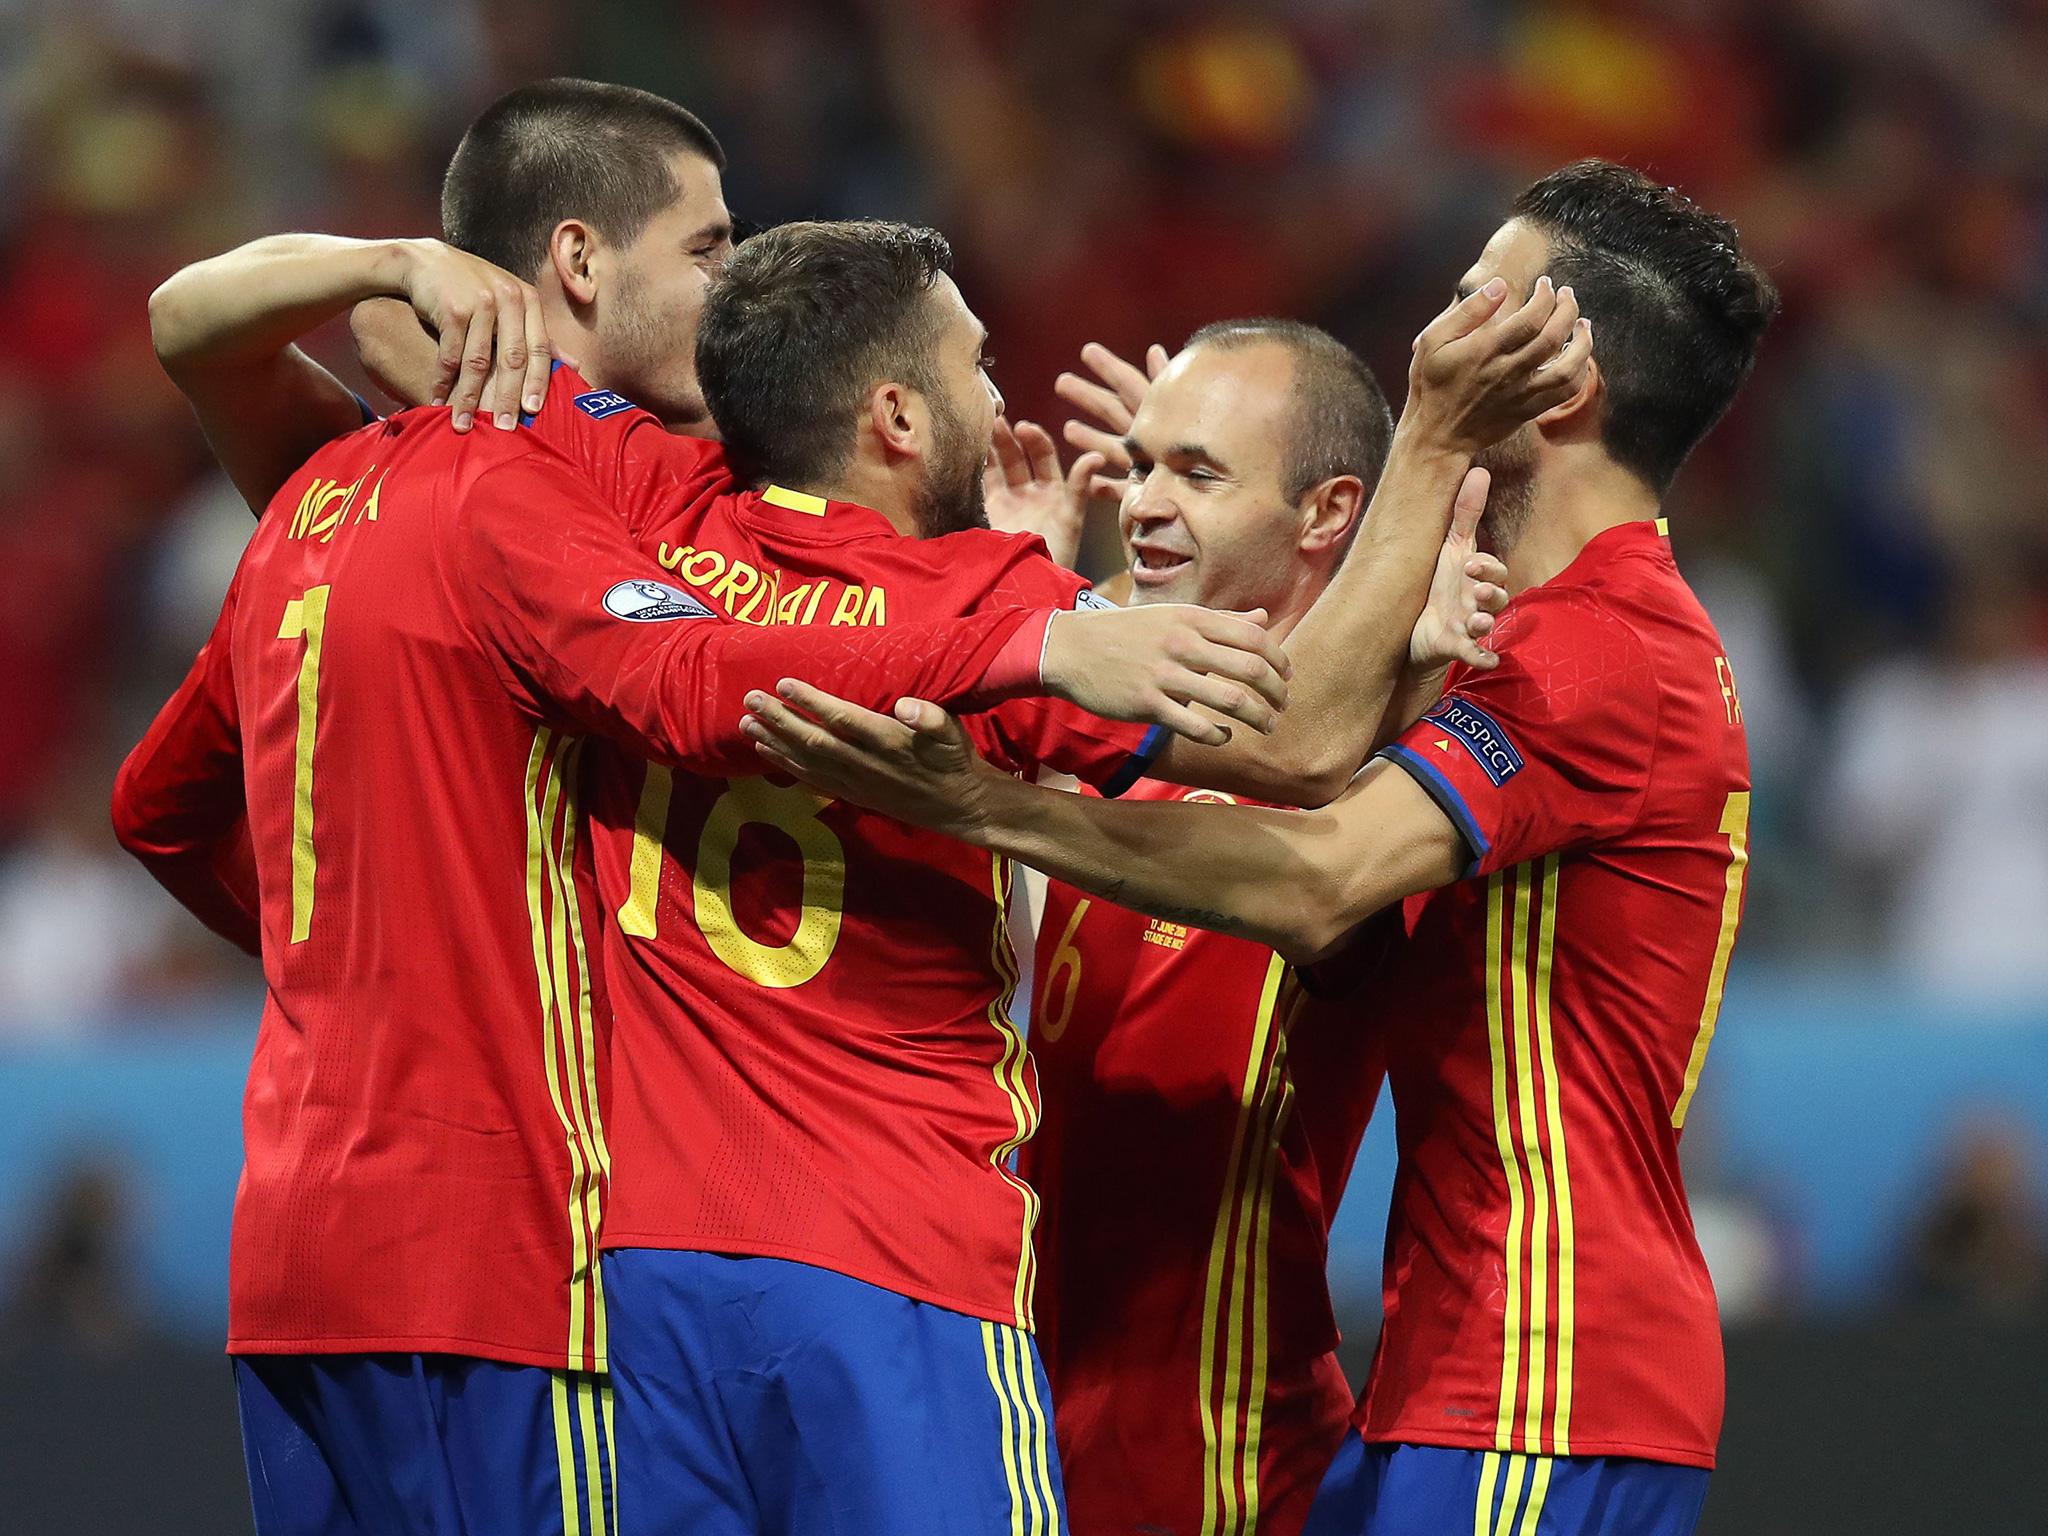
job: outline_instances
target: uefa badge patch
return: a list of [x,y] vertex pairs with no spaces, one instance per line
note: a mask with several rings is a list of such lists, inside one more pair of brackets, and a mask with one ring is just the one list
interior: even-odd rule
[[1119,606],[1091,587],[1080,590],[1075,596],[1074,604],[1075,610],[1090,610],[1095,611],[1114,610]]
[[1474,757],[1496,788],[1523,769],[1524,760],[1504,730],[1489,713],[1468,701],[1454,696],[1444,700],[1423,717],[1454,737]]
[[660,582],[644,580],[629,580],[614,585],[604,595],[603,608],[614,617],[635,622],[648,622],[677,619],[715,617],[711,609],[683,590]]
[[572,404],[596,420],[634,408],[633,402],[611,390],[593,390],[574,397]]

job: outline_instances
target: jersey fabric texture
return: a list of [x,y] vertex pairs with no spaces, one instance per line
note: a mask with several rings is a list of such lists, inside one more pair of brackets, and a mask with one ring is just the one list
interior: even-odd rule
[[611,1536],[616,1527],[611,1388],[598,1376],[450,1356],[373,1354],[336,1356],[245,1356],[233,1364],[257,1536],[380,1536],[399,1531],[426,1536],[460,1536],[483,1531],[523,1532],[538,1536]]
[[[1012,872],[1006,861],[749,770],[762,760],[732,765],[731,777],[668,772],[622,754],[594,751],[586,767],[617,1033],[608,1248],[675,1248],[796,1259],[981,1318],[1030,1327],[1037,1198],[1010,1165],[1040,1116],[1034,1070],[1012,1005],[1021,974],[1012,934]],[[1075,608],[1088,584],[1053,564],[1039,539],[974,529],[927,540],[902,536],[877,511],[773,485],[758,489],[696,482],[702,447],[649,431],[630,414],[597,422],[626,439],[568,448],[630,513],[669,581],[721,614],[758,629],[816,634],[817,644],[892,651],[920,626],[968,615]],[[1022,774],[1047,766],[1113,789],[1141,772],[1161,733],[1098,719],[1061,702],[1016,697],[968,718],[968,729],[989,759]]]
[[1557,1457],[1412,1445],[1365,1444],[1356,1434],[1348,1435],[1317,1497],[1303,1536],[1434,1536],[1467,1530],[1526,1536],[1693,1536],[1711,1475],[1706,1469],[1663,1462],[1607,1457]]
[[330,444],[289,480],[259,521],[208,647],[121,772],[114,813],[124,839],[170,887],[263,956],[268,991],[244,1105],[245,1158],[231,1245],[231,1352],[441,1352],[584,1370],[604,1368],[605,1320],[595,1247],[610,1159],[607,1126],[608,1033],[600,932],[578,802],[586,732],[667,762],[726,772],[758,761],[738,727],[744,693],[795,671],[884,709],[900,694],[936,687],[970,703],[994,660],[1034,615],[1018,607],[892,630],[888,646],[852,645],[845,634],[731,624],[638,549],[584,464],[531,432],[453,434],[440,411],[409,411]]
[[1496,630],[1500,664],[1488,673],[1455,672],[1442,702],[1388,749],[1463,830],[1475,857],[1468,879],[1411,899],[1372,925],[1383,963],[1366,967],[1357,1002],[1384,1040],[1400,1153],[1385,1258],[1385,1326],[1357,1419],[1366,1439],[1548,1456],[1615,1456],[1711,1467],[1723,1411],[1723,1365],[1715,1299],[1687,1206],[1678,1159],[1680,1132],[1714,1031],[1741,906],[1748,852],[1749,766],[1740,706],[1718,635],[1677,570],[1660,524],[1632,523],[1600,533],[1556,579],[1516,596]]
[[[1039,936],[1033,1034],[1046,1122],[1020,1153],[1019,1169],[1046,1202],[1039,1230],[1039,1340],[1051,1382],[1074,1529],[1081,1536],[1152,1530],[1295,1533],[1349,1422],[1353,1395],[1334,1354],[1339,1339],[1325,1276],[1329,1227],[1381,1082],[1377,1040],[1352,1017],[1302,994],[1275,953],[1246,940],[1139,915],[1052,881]],[[1128,798],[1233,803],[1232,796],[1144,780]]]
[[620,1531],[635,1536],[844,1536],[883,1531],[978,1536],[1001,1532],[1056,1536],[1065,1529],[1058,1461],[1052,1450],[1048,1390],[1030,1335],[1011,1325],[968,1317],[826,1270],[782,1260],[634,1248],[605,1254],[604,1270],[618,1313]]

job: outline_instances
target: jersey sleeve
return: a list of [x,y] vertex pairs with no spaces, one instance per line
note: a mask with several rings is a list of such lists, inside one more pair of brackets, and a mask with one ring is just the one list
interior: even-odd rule
[[[1147,772],[1170,736],[1166,728],[1102,719],[1060,698],[1018,697],[962,722],[980,751],[1018,772],[1032,774],[1041,766],[1075,777],[1107,797],[1118,797]],[[1053,563],[1040,539],[1014,540],[987,600],[993,603],[1055,608],[1062,611],[1115,606],[1098,596],[1085,579]]]
[[623,523],[629,537],[637,537],[663,508],[705,492],[711,485],[729,478],[722,446],[715,441],[671,434],[652,413],[612,390],[595,389],[574,370],[557,361],[553,367],[548,394],[539,413],[523,417],[521,424],[573,463]]
[[231,634],[240,588],[239,573],[228,593],[215,627],[185,678],[118,771],[111,808],[117,838],[163,886],[207,926],[251,954],[259,952],[260,905],[247,828],[242,757],[232,664]]
[[1589,846],[1626,832],[1641,816],[1652,769],[1657,732],[1658,695],[1645,648],[1630,628],[1585,593],[1536,593],[1525,595],[1497,629],[1499,665],[1489,672],[1461,670],[1440,702],[1380,753],[1408,771],[1458,827],[1473,855],[1467,875],[1485,874],[1544,855]]
[[567,465],[538,456],[497,466],[476,477],[447,519],[444,573],[454,603],[514,694],[537,717],[607,737],[646,757],[708,775],[760,773],[763,759],[739,729],[746,694],[794,676],[870,709],[888,711],[901,696],[917,696],[967,711],[995,704],[1001,690],[1039,685],[1004,662],[1020,642],[1037,655],[1032,625],[1041,636],[1052,610],[1005,606],[961,618],[872,629],[747,625],[726,619],[668,580],[668,573],[628,538],[614,513]]

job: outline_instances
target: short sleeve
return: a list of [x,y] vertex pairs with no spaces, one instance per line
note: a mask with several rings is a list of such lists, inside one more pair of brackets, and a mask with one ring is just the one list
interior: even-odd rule
[[1459,668],[1442,700],[1381,753],[1408,772],[1458,827],[1474,857],[1466,875],[1483,874],[1556,852],[1588,847],[1627,833],[1640,817],[1652,768],[1657,731],[1658,691],[1645,648],[1631,629],[1586,592],[1542,593],[1539,588],[1513,605],[1496,632],[1500,665],[1487,673]]

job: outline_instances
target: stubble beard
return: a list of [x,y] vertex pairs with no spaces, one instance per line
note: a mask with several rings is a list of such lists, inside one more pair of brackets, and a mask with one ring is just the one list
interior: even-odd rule
[[989,527],[982,476],[986,447],[978,452],[961,417],[937,390],[927,392],[933,416],[934,432],[933,452],[913,502],[912,515],[920,538],[931,538],[958,531]]
[[1535,465],[1534,425],[1527,423],[1511,435],[1474,456],[1474,465],[1489,471],[1491,478],[1486,507],[1478,531],[1480,547],[1504,558],[1525,533],[1535,505],[1534,477]]
[[637,274],[623,274],[612,300],[604,340],[609,387],[615,388],[671,426],[696,426],[708,420],[708,408],[696,379],[693,352],[696,327],[655,311]]

